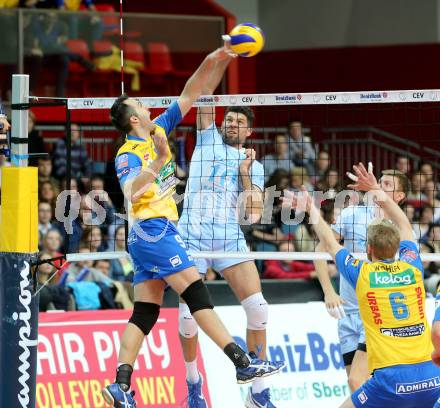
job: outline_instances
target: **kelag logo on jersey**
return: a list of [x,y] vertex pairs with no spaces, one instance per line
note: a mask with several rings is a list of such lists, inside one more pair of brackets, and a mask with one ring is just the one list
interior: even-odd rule
[[403,286],[408,286],[416,283],[414,272],[412,269],[408,269],[402,272],[393,274],[389,272],[370,272],[370,287],[373,288],[400,287]]

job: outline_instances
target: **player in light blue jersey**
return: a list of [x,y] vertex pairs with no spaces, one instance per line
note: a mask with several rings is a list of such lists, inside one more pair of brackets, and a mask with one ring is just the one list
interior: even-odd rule
[[[342,275],[340,279],[339,297],[330,282],[326,261],[315,261],[315,268],[324,292],[326,305],[330,314],[338,319],[338,334],[345,367],[347,372],[350,389],[355,392],[369,377],[365,338],[365,331],[359,313],[359,308],[355,290]],[[379,206],[358,205],[344,208],[332,228],[337,239],[351,252],[365,253],[367,244],[367,227],[374,219],[383,218]],[[381,188],[398,204],[404,201],[409,190],[409,181],[404,174],[396,170],[383,170],[380,182]],[[321,251],[321,247],[317,246],[317,251]]]
[[[191,161],[182,214],[178,226],[180,234],[191,251],[228,252],[249,252],[240,224],[244,222],[251,223],[257,222],[261,218],[263,203],[264,173],[262,164],[255,160],[255,150],[242,147],[252,132],[254,115],[251,108],[236,106],[226,108],[220,129],[215,126],[215,108],[209,107],[199,108],[197,123],[197,141]],[[222,274],[243,306],[247,316],[247,345],[250,353],[262,357],[266,355],[266,327],[268,316],[268,305],[262,293],[259,275],[253,260],[223,258],[225,259],[197,259],[196,263],[199,271],[202,275],[211,267]],[[197,369],[197,323],[192,319],[186,304],[180,303],[179,329],[187,368],[188,383],[199,381],[200,375]],[[269,388],[265,384],[262,377],[254,381],[247,397],[246,407],[275,407],[270,400]],[[204,94],[211,95],[219,83],[228,63],[219,63],[206,86]]]

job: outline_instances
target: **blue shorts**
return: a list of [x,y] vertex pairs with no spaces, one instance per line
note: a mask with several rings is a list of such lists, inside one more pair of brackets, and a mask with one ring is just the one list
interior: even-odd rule
[[363,324],[361,319],[359,313],[353,313],[347,315],[343,318],[338,321],[338,334],[340,342],[341,347],[341,351],[343,355],[357,350],[359,343],[366,344],[365,332]]
[[352,401],[355,407],[368,408],[398,407],[399,408],[416,408],[433,407],[440,396],[440,368],[434,365],[433,361],[429,361],[417,364],[401,365],[375,370],[373,376],[351,395]]
[[185,269],[195,266],[193,259],[188,253],[185,244],[179,234],[173,222],[163,218],[155,218],[141,221],[134,224],[130,231],[128,238],[128,250],[133,262],[134,268],[134,276],[133,283],[134,285],[147,280],[161,279]]
[[[229,258],[217,259],[195,258],[195,263],[199,273],[205,275],[209,267],[221,274],[223,270],[235,265],[252,260],[251,258],[247,259]],[[225,241],[222,246],[218,251],[225,252],[241,252],[245,253],[250,251],[245,240],[239,240],[237,241]],[[193,254],[197,252],[204,251],[216,252],[217,249],[212,247],[211,240],[208,244],[202,241],[187,240],[186,243],[188,248]]]

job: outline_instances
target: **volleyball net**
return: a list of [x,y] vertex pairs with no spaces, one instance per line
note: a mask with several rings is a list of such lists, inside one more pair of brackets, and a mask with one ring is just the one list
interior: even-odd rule
[[[185,208],[190,222],[179,227],[188,230],[201,241],[200,250],[192,253],[194,257],[213,258],[229,257],[260,260],[259,267],[264,268],[263,259],[298,260],[331,259],[327,254],[314,252],[317,242],[308,218],[300,211],[295,212],[283,207],[280,199],[285,189],[298,192],[302,184],[315,196],[327,221],[333,224],[348,205],[363,204],[363,197],[348,190],[346,173],[358,162],[373,162],[375,175],[379,178],[384,170],[398,170],[408,175],[409,183],[404,209],[413,225],[425,262],[440,262],[437,250],[440,246],[440,204],[437,178],[440,166],[437,142],[440,132],[440,90],[391,91],[255,94],[201,96],[191,111],[170,136],[169,140],[175,163],[174,173],[176,186],[175,198],[180,216]],[[67,138],[64,129],[54,129],[52,155],[53,173],[60,182],[60,194],[53,198],[56,219],[64,231],[65,252],[69,261],[108,259],[124,257],[129,213],[117,179],[114,163],[115,154],[125,140],[109,123],[109,110],[115,98],[75,98],[67,100]],[[227,107],[249,106],[255,114],[252,130],[243,147],[255,149],[257,161],[263,165],[251,167],[251,180],[264,191],[264,203],[259,222],[250,223],[243,209],[247,200],[236,179],[242,156],[233,154],[229,148],[223,157],[219,140],[212,135],[198,140],[196,133],[197,108],[209,108],[216,113],[216,125],[220,128]],[[137,98],[152,110],[152,118],[163,112],[177,97]],[[40,201],[50,201],[49,184],[40,185]],[[353,225],[350,241],[362,240],[357,231],[362,226]],[[200,186],[197,198],[194,192],[184,193],[187,184]],[[193,155],[196,143],[203,143],[201,154]],[[210,169],[211,173],[190,171],[192,167]],[[240,244],[243,236],[250,251],[245,253]],[[202,228],[199,222],[209,224],[209,220],[216,227]],[[214,250],[206,251],[205,241],[210,241]],[[230,234],[230,227],[235,223],[237,230]],[[63,144],[64,137],[72,142]]]

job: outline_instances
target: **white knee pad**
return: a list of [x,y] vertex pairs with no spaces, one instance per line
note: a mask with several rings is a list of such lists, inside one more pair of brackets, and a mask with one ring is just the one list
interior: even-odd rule
[[266,301],[261,292],[255,294],[248,297],[241,302],[247,316],[247,328],[251,330],[265,330],[266,328],[268,317],[268,305]]
[[198,327],[197,323],[191,314],[188,306],[184,303],[179,303],[179,332],[183,337],[187,338],[191,338],[197,335]]

